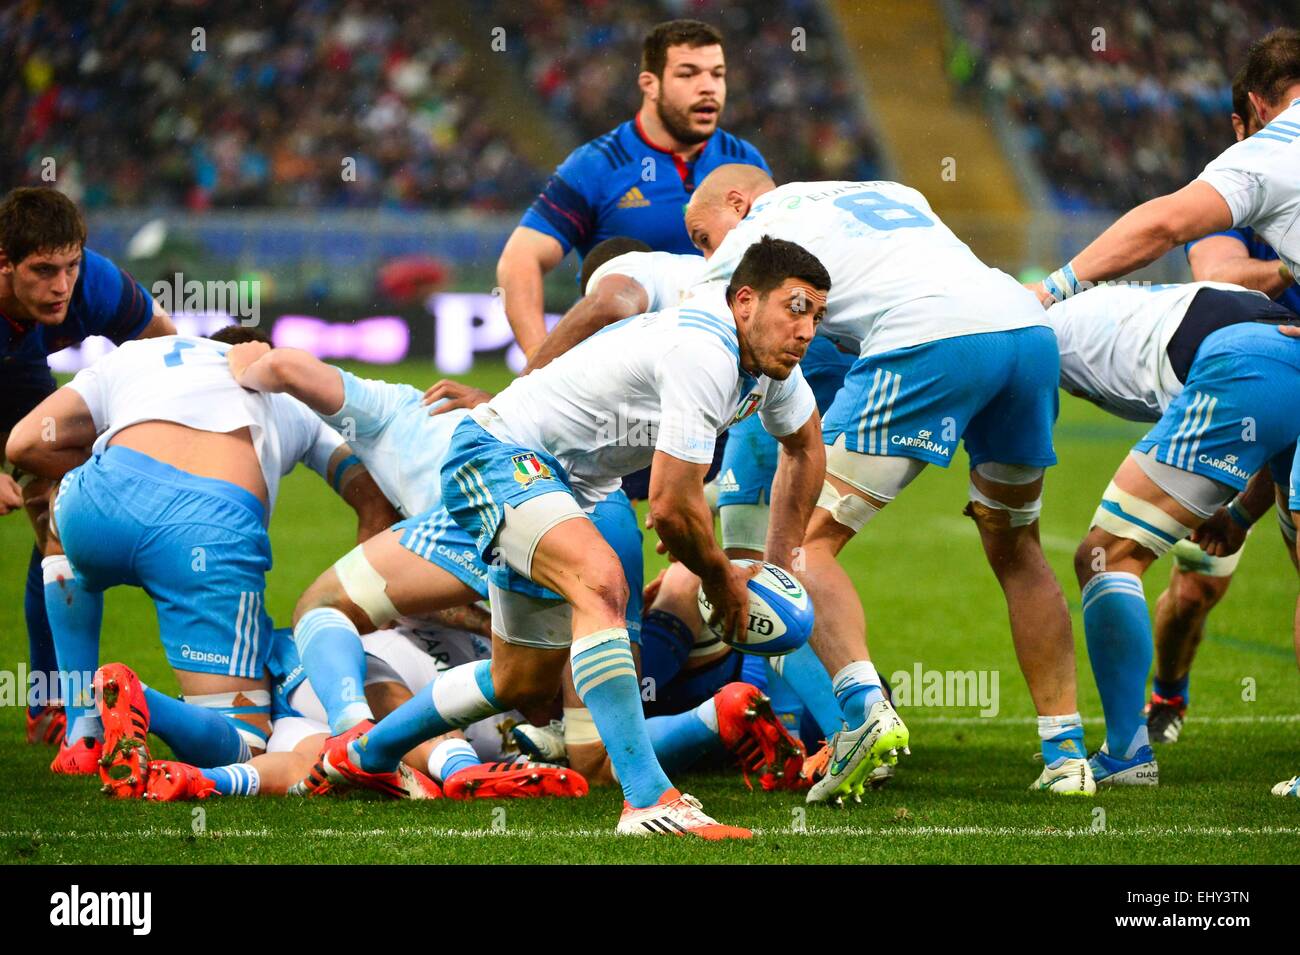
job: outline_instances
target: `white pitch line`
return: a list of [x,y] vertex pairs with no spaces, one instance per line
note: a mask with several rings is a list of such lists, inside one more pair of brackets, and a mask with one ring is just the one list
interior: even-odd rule
[[[1000,717],[921,715],[918,711],[926,708],[900,707],[897,711],[907,724],[926,724],[987,725],[993,723],[1021,723],[1027,725],[1033,722],[1034,716]],[[1194,716],[1189,722],[1195,725],[1234,725],[1258,723],[1263,724],[1290,724],[1300,722],[1300,714],[1264,714],[1256,716]],[[1104,725],[1104,718],[1099,716],[1082,718],[1085,725]]]
[[[889,827],[813,826],[803,829],[753,829],[755,835],[769,837],[837,836],[903,838],[967,837],[1022,838],[1102,838],[1119,839],[1180,836],[1300,836],[1300,827],[1146,826],[1131,828],[1110,827],[1101,831],[1084,828],[965,826],[912,826],[902,823]],[[428,826],[398,826],[390,829],[374,828],[365,830],[315,829],[299,831],[296,836],[322,839],[393,838],[530,839],[565,839],[618,838],[612,829],[572,829],[546,830],[530,828],[468,829]],[[0,838],[131,839],[183,838],[194,835],[190,830],[150,827],[145,829],[54,833],[42,830],[26,831],[0,831]],[[266,838],[274,835],[270,829],[228,830],[212,829],[208,835],[222,839]],[[201,843],[206,836],[198,835],[194,840]]]

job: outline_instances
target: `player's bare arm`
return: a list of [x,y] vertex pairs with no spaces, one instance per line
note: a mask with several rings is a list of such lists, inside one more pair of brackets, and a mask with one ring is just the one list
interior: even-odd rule
[[242,387],[255,391],[271,393],[286,393],[300,401],[319,414],[332,414],[339,411],[345,399],[342,380],[337,370],[304,351],[284,348],[276,349],[262,342],[253,341],[234,345],[226,355],[233,377]]
[[640,283],[625,275],[611,274],[603,277],[596,287],[574,305],[551,331],[531,358],[525,370],[525,374],[542,367],[611,323],[645,312],[649,304],[648,295]]
[[[1126,213],[1080,253],[1061,271],[1072,270],[1066,280],[1082,286],[1123,276],[1149,264],[1179,245],[1208,234],[1229,229],[1233,224],[1232,214],[1226,202],[1214,187],[1203,181],[1194,181],[1176,192],[1148,201]],[[1045,306],[1058,297],[1048,289],[1054,278],[1050,278],[1032,287]]]
[[546,273],[555,268],[564,258],[564,250],[555,238],[525,226],[519,226],[511,234],[497,263],[497,280],[500,287],[506,315],[520,347],[526,356],[531,356],[545,338],[543,279]]
[[367,469],[347,444],[342,444],[334,451],[328,464],[326,480],[342,500],[356,512],[358,524],[357,542],[361,543],[386,529],[400,520],[400,516]]
[[6,458],[24,470],[45,478],[57,479],[87,460],[96,437],[95,427],[90,411],[82,397],[73,389],[64,387],[48,397],[16,424],[9,436],[5,449]]
[[766,560],[791,570],[796,552],[802,543],[808,523],[824,482],[826,459],[820,416],[815,410],[807,422],[793,433],[777,438],[781,446],[771,493],[771,508],[766,546]]
[[1236,238],[1226,235],[1215,235],[1198,242],[1188,250],[1188,259],[1194,280],[1224,282],[1263,292],[1273,299],[1277,299],[1295,282],[1284,262],[1252,258],[1245,244]]
[[725,633],[738,634],[744,630],[748,605],[747,582],[762,565],[744,569],[732,565],[716,541],[712,514],[704,497],[703,486],[708,464],[694,464],[657,451],[651,467],[649,513],[655,530],[673,556],[701,579],[701,586],[716,611],[709,623],[720,623]]
[[143,339],[176,335],[177,331],[171,317],[158,303],[154,301],[152,315],[149,322],[137,337]]

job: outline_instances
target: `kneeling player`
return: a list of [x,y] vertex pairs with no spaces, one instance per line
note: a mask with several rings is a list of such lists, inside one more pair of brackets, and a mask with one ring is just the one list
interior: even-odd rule
[[[229,748],[231,762],[245,750],[263,748],[269,727],[269,688],[263,671],[272,629],[263,607],[264,578],[271,561],[266,525],[281,477],[301,460],[332,483],[358,513],[362,533],[371,533],[395,518],[391,507],[336,434],[289,397],[250,396],[233,381],[226,364],[227,345],[211,340],[175,336],[128,343],[78,375],[16,425],[8,443],[9,456],[30,471],[53,478],[66,473],[57,497],[51,531],[67,556],[46,557],[45,570],[52,592],[48,607],[62,673],[72,675],[96,671],[104,590],[121,583],[146,588],[155,601],[164,647],[186,697],[225,716],[223,734],[213,744]],[[97,763],[107,788],[119,796],[139,795],[147,780],[147,747],[127,722],[110,732],[99,726],[88,688],[72,686],[64,694],[74,728],[60,753],[65,772],[94,772]],[[234,705],[236,695],[252,700],[255,712]]]

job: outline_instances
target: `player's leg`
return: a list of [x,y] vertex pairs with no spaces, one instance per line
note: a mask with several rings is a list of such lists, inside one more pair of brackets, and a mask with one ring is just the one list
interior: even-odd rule
[[1098,781],[1153,784],[1159,780],[1142,710],[1146,679],[1154,656],[1153,639],[1141,578],[1148,567],[1231,497],[1233,488],[1134,452],[1121,466],[1104,495],[1089,532],[1075,554],[1075,570],[1082,592],[1084,624],[1089,655],[1106,719],[1106,742],[1093,765]]
[[[1295,530],[1300,519],[1300,448],[1296,449],[1289,478],[1289,487],[1284,487],[1282,483],[1277,483],[1277,505],[1279,509],[1279,520],[1284,508],[1289,520],[1282,521],[1283,535],[1290,543],[1289,550],[1293,563],[1300,571],[1300,544],[1297,544]],[[1300,773],[1273,786],[1271,791],[1274,795],[1300,798]],[[1294,619],[1293,640],[1297,663],[1300,668],[1300,598],[1298,598]],[[1274,477],[1277,482],[1281,475],[1275,473]]]
[[1210,557],[1190,540],[1179,541],[1172,551],[1173,563],[1169,586],[1157,597],[1155,619],[1155,663],[1151,696],[1147,708],[1148,732],[1152,743],[1172,743],[1178,741],[1190,700],[1190,670],[1203,636],[1208,613],[1226,596],[1241,551],[1227,558]]
[[317,579],[302,596],[295,610],[294,638],[309,679],[325,705],[331,730],[338,735],[373,717],[364,695],[366,665],[361,636],[389,624],[402,615],[415,616],[479,600],[483,587],[477,558],[464,534],[441,508],[382,531],[348,553]]

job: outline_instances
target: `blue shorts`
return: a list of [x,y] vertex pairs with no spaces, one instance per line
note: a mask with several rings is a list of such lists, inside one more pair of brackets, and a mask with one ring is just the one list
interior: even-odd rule
[[1294,449],[1300,433],[1300,408],[1295,399],[1300,393],[1300,342],[1281,335],[1274,325],[1245,323],[1223,328],[1207,337],[1197,352],[1181,394],[1169,406],[1157,424],[1133,449],[1142,454],[1154,449],[1157,461],[1207,477],[1241,491],[1251,476],[1271,462],[1274,479],[1289,480],[1284,457]]
[[1289,510],[1293,512],[1300,512],[1300,445],[1293,450],[1292,466],[1289,476]]
[[481,597],[487,597],[489,568],[480,557],[474,537],[455,522],[442,504],[430,510],[397,523],[392,528],[401,532],[400,545],[425,560],[442,568],[474,590]]
[[[767,503],[778,460],[778,441],[763,428],[759,415],[751,415],[729,430],[718,479],[719,493],[718,506]],[[854,356],[839,351],[829,339],[817,335],[813,340],[801,364],[805,379],[813,390],[819,412],[824,414],[834,400],[855,360]]]
[[275,628],[267,662],[267,670],[271,683],[271,721],[290,716],[302,716],[288,702],[294,691],[308,678],[298,652],[291,628]]
[[959,441],[963,439],[972,466],[987,462],[1043,467],[1057,463],[1051,436],[1058,409],[1059,352],[1055,332],[1049,326],[1032,326],[1008,331],[964,335],[862,358],[855,362],[823,422],[824,442],[833,445],[842,434],[848,450],[874,455],[910,457],[947,467]]
[[110,447],[64,477],[56,500],[54,518],[63,548],[82,585],[93,592],[124,584],[143,588],[155,602],[162,644],[174,669],[252,678],[263,677],[274,629],[264,608],[265,575],[272,563],[263,505],[253,494],[231,483],[189,474],[130,449]]

